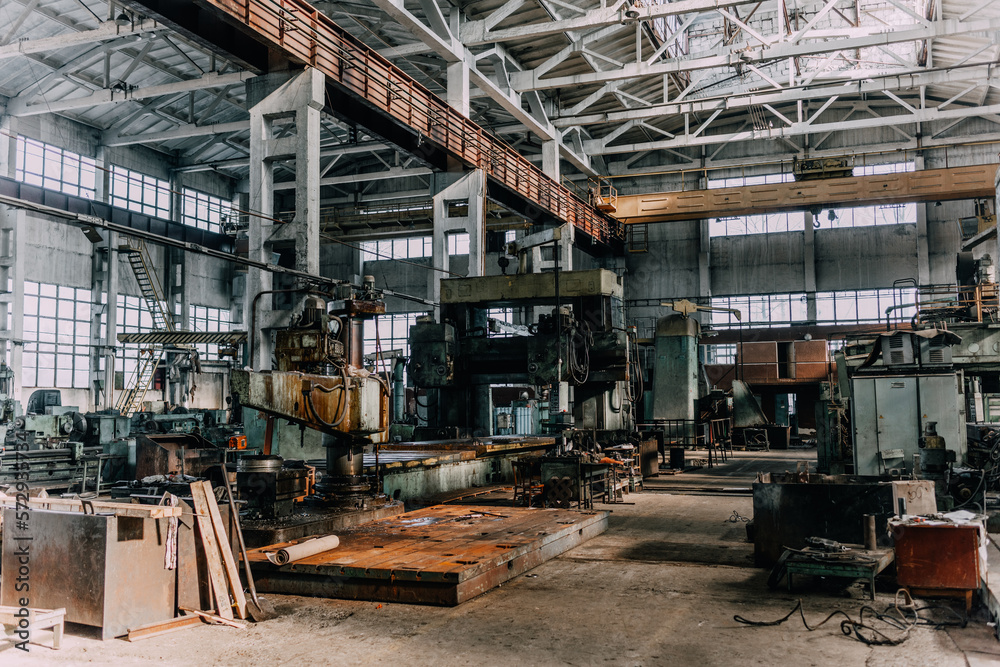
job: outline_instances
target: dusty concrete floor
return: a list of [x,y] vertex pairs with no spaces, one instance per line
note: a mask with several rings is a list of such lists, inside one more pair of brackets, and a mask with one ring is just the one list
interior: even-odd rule
[[[783,617],[802,597],[809,620],[816,623],[836,608],[856,616],[868,597],[857,584],[844,589],[803,584],[792,594],[767,589],[765,572],[751,567],[752,546],[745,541],[745,524],[728,521],[734,510],[745,516],[751,515],[751,499],[745,496],[677,495],[660,491],[630,495],[631,505],[601,506],[613,510],[609,532],[487,594],[454,609],[272,596],[282,617],[241,630],[207,625],[136,643],[97,640],[78,625],[71,628],[60,652],[33,646],[30,656],[0,653],[0,665],[155,664],[182,665],[224,664],[436,665],[920,665],[951,666],[1000,664],[1000,646],[982,621],[963,630],[938,631],[917,627],[902,646],[871,648],[842,635],[836,622],[809,633],[797,618],[777,627],[748,628],[733,621],[734,613],[758,620]],[[874,604],[880,610],[892,602],[891,584]]]

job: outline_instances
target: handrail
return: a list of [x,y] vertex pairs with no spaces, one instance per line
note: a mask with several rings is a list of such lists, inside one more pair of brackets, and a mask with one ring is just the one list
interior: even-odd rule
[[255,40],[283,53],[289,58],[323,72],[329,82],[374,106],[380,112],[356,119],[377,125],[386,123],[385,116],[417,133],[418,145],[426,142],[441,149],[470,167],[482,169],[490,179],[562,222],[568,222],[601,244],[616,245],[624,241],[624,229],[621,223],[574,196],[570,190],[545,174],[514,149],[459,112],[396,66],[337,25],[327,16],[303,0],[198,0],[198,4],[214,9],[249,32]]

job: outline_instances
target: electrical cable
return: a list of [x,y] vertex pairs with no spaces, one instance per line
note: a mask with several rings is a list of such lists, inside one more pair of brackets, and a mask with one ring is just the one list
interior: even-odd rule
[[[768,627],[780,625],[790,619],[797,611],[807,631],[815,631],[837,616],[843,616],[840,626],[841,632],[869,646],[898,646],[908,639],[912,628],[919,626],[927,626],[937,629],[948,627],[966,627],[967,619],[948,607],[937,605],[930,605],[917,608],[909,594],[904,588],[896,592],[893,604],[888,606],[881,613],[867,605],[860,608],[858,620],[853,619],[846,611],[836,609],[816,625],[811,626],[805,617],[803,603],[800,598],[792,610],[783,617],[772,621],[754,621],[735,614],[733,618],[736,622],[755,627]],[[928,610],[942,610],[950,612],[958,620],[952,621],[935,621],[920,614]],[[900,636],[891,636],[884,631],[891,628],[902,632]],[[889,627],[882,629],[872,626],[872,620],[881,622]],[[906,602],[900,605],[900,593],[905,596]],[[899,615],[898,619],[888,614],[893,610]],[[912,620],[907,616],[911,611],[913,615]],[[870,618],[866,623],[866,616]]]

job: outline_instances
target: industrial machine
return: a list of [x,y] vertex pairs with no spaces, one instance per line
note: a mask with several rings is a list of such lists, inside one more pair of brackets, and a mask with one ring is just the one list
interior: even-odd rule
[[29,400],[30,410],[45,410],[42,414],[30,413],[14,417],[6,432],[0,452],[0,484],[22,478],[32,485],[49,488],[90,487],[94,490],[100,483],[130,477],[135,460],[134,440],[129,439],[129,419],[114,412],[81,413],[73,406],[60,406],[59,391],[46,390],[37,396],[33,395]]
[[[356,291],[345,285],[337,294],[309,293],[292,325],[276,332],[274,349],[275,369],[262,371],[236,370],[231,371],[231,385],[235,400],[243,407],[259,410],[272,418],[280,418],[321,432],[326,453],[326,467],[310,502],[347,507],[365,507],[378,491],[364,475],[363,458],[365,446],[386,441],[389,421],[389,388],[384,380],[363,367],[363,323],[386,312],[382,293],[374,288],[374,278],[365,276],[361,289]],[[242,477],[238,467],[237,484],[241,497],[254,497],[258,516],[283,516],[292,509],[280,488],[285,485],[298,491],[306,487],[309,470],[302,466],[278,465],[273,458],[243,462]],[[271,475],[266,483],[279,491],[260,494],[252,487],[260,482],[260,474]],[[275,507],[268,509],[259,502],[264,497],[271,499]],[[270,455],[270,442],[263,443],[263,454]]]
[[[441,280],[441,313],[438,322],[431,317],[420,318],[410,331],[409,379],[415,389],[426,393],[426,426],[416,428],[415,438],[420,440],[492,435],[494,425],[491,385],[531,385],[548,390],[548,415],[542,427],[558,435],[576,429],[596,433],[597,437],[634,428],[635,400],[629,380],[637,372],[631,341],[624,325],[621,278],[609,271],[600,269],[449,279]],[[490,326],[490,309],[507,308],[519,313],[526,325]]]

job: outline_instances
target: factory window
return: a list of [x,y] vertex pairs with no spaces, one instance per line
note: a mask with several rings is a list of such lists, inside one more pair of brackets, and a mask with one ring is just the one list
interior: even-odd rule
[[451,233],[447,235],[448,255],[468,255],[470,250],[470,237],[468,232],[459,232],[457,233]]
[[361,242],[362,256],[362,261],[365,262],[394,259],[417,259],[431,256],[431,238],[427,235],[417,237],[409,237]]
[[[791,212],[717,218],[709,219],[709,232],[711,237],[733,236],[796,231],[802,231],[804,227],[804,212]],[[766,175],[712,179],[708,183],[708,188],[712,189],[789,182],[795,180],[791,172]]]
[[112,164],[111,181],[111,204],[136,212],[165,219],[170,219],[170,208],[171,194],[169,182],[144,174],[120,167]]
[[232,219],[232,211],[230,203],[220,198],[189,188],[184,188],[181,221],[185,224],[201,229],[218,233],[222,233],[222,224]]
[[15,177],[19,181],[76,196],[94,200],[96,192],[96,161],[45,143],[18,136],[17,141]]
[[[117,315],[118,333],[140,333],[149,332],[154,330],[152,317],[143,300],[138,297],[127,296],[119,294],[117,300]],[[124,381],[127,383],[135,371],[142,346],[138,344],[119,344],[116,354],[117,358],[117,370],[124,373]]]
[[[423,313],[404,313],[379,316],[375,321],[369,321],[365,323],[364,343],[364,354],[374,356],[378,348],[383,354],[393,350],[402,350],[403,356],[409,356],[410,350],[408,341],[409,329]],[[391,369],[391,364],[378,364],[377,368],[381,369],[386,367]]]
[[737,320],[735,314],[724,312],[711,312],[712,327],[726,329],[736,328],[740,326],[751,327],[782,325],[806,321],[808,314],[806,294],[765,294],[763,295],[728,297],[712,297],[711,306],[719,308],[732,308],[740,311],[741,320]]
[[24,288],[24,346],[21,385],[27,387],[89,388],[90,329],[92,318],[91,290],[81,289],[26,281]]
[[705,346],[706,350],[706,363],[711,364],[724,364],[731,365],[736,363],[736,344],[711,344]]
[[855,227],[904,224],[915,224],[917,220],[917,203],[905,203],[903,204],[891,204],[872,206],[829,209],[815,218],[817,229],[837,229]]
[[[895,322],[908,322],[915,314],[916,291],[912,288],[895,290],[891,289],[825,292],[817,292],[816,297],[817,323],[828,324],[879,323],[889,320]],[[891,309],[887,316],[886,309]]]
[[[189,308],[189,327],[191,331],[200,332],[225,332],[231,330],[229,310],[192,305]],[[218,344],[198,344],[194,346],[203,360],[218,360]]]
[[709,231],[711,237],[744,235],[798,231],[802,231],[804,227],[804,212],[787,212],[768,214],[715,218],[709,220]]

